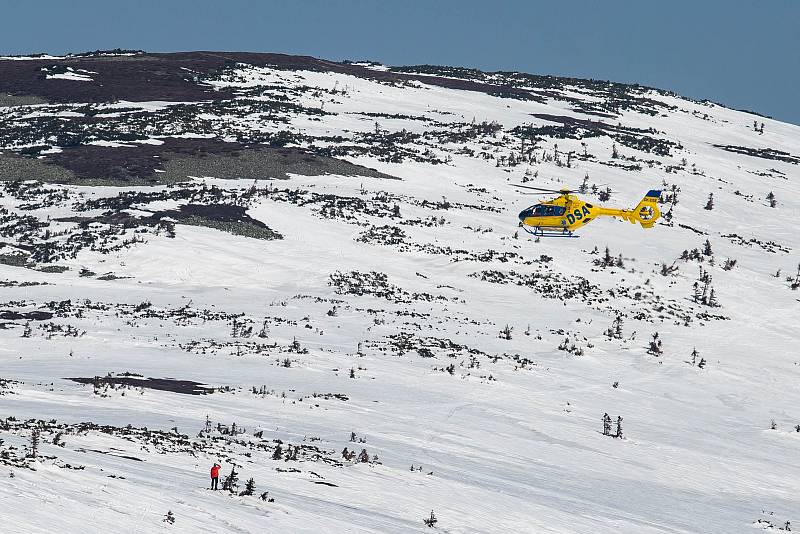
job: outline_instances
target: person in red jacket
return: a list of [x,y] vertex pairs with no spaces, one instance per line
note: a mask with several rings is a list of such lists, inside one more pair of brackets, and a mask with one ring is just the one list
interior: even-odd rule
[[219,464],[215,463],[212,467],[210,472],[211,480],[211,490],[217,490],[218,488],[219,472],[221,468]]

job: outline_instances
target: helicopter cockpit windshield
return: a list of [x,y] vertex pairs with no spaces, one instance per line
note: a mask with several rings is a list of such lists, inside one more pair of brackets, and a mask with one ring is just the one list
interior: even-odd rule
[[566,210],[564,206],[556,206],[544,204],[537,204],[529,207],[521,212],[519,215],[520,220],[523,221],[527,218],[532,217],[534,218],[539,217],[558,217],[563,216]]
[[565,208],[562,206],[557,206],[541,204],[533,207],[533,210],[531,216],[536,217],[544,217],[559,216],[563,216],[565,212]]

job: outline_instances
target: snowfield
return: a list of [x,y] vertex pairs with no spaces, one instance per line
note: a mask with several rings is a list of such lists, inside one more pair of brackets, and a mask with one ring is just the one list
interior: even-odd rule
[[[628,86],[624,97],[573,81],[554,88],[515,78],[513,86],[534,95],[527,99],[408,80],[405,84],[340,73],[237,65],[199,82],[236,95],[229,105],[200,107],[193,119],[152,126],[137,117],[184,111],[193,104],[131,104],[105,120],[129,121],[130,140],[94,134],[84,142],[94,150],[161,150],[167,138],[210,137],[252,144],[290,134],[286,145],[360,166],[364,174],[286,172],[288,176],[219,176],[213,154],[199,159],[212,170],[190,168],[179,183],[140,184],[0,182],[0,511],[4,532],[171,532],[732,533],[800,527],[800,233],[800,127],[659,91]],[[586,190],[578,196],[603,205],[633,208],[650,189],[662,189],[662,220],[649,230],[607,217],[580,229],[580,239],[532,239],[518,227],[517,213],[541,199],[512,187],[521,184]],[[78,104],[0,107],[1,120],[29,129],[34,112],[50,119],[86,112]],[[209,470],[215,461],[239,476],[233,491],[209,491]],[[58,143],[35,135],[3,143],[3,153]],[[603,436],[603,414],[622,419],[622,437]],[[509,78],[488,75],[484,82],[506,87]],[[78,72],[51,76],[74,80],[92,79]],[[391,72],[389,67],[368,65],[364,71]],[[429,77],[454,76],[446,72],[419,72]],[[254,494],[241,494],[252,477]]]

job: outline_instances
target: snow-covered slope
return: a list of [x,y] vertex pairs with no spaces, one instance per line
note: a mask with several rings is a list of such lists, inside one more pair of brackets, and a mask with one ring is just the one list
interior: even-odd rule
[[[425,67],[390,70],[376,65],[308,70],[237,64],[218,72],[194,74],[193,82],[231,97],[197,102],[44,103],[0,108],[2,120],[0,292],[0,515],[6,532],[338,532],[735,533],[800,523],[800,355],[799,255],[800,127],[637,86]],[[609,218],[593,221],[574,239],[532,240],[517,225],[517,213],[541,198],[520,193],[512,183],[546,187],[584,187],[591,202],[610,187],[610,206],[633,207],[650,189],[662,189],[662,219],[651,231]],[[119,157],[146,154],[147,162],[120,164],[149,178],[116,180],[91,166]],[[239,474],[237,492],[209,491],[208,470],[215,461]],[[622,438],[603,436],[603,413],[622,418]],[[254,495],[239,495],[250,477],[256,482]],[[344,447],[370,461],[343,458]],[[195,154],[188,143],[211,141]],[[39,435],[37,456],[32,458],[32,435]],[[39,176],[47,183],[11,180]]]

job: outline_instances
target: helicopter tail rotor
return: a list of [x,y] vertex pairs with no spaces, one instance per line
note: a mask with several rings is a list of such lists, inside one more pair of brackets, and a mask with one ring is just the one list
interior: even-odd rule
[[650,190],[634,209],[630,216],[632,222],[639,222],[643,228],[652,228],[661,214],[657,204],[661,193],[661,190]]

